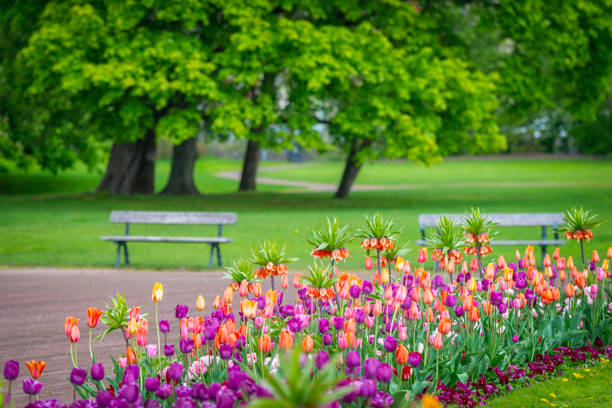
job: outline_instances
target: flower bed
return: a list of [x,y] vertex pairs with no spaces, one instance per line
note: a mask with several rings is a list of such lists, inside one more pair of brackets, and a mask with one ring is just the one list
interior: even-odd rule
[[[126,298],[118,294],[104,311],[93,307],[86,311],[89,340],[90,361],[78,363],[76,350],[81,340],[78,318],[67,316],[64,327],[74,368],[69,376],[75,393],[74,407],[233,407],[244,403],[253,406],[362,406],[387,407],[396,402],[413,400],[429,407],[443,403],[474,407],[495,395],[557,371],[563,362],[612,357],[612,308],[608,271],[612,248],[602,261],[595,250],[589,264],[584,261],[584,240],[592,239],[595,222],[590,214],[574,210],[568,213],[567,238],[580,240],[582,252],[581,267],[571,257],[563,258],[558,248],[538,265],[531,246],[516,255],[516,262],[508,262],[501,256],[493,258],[490,241],[494,239],[494,225],[474,209],[460,226],[443,218],[438,232],[430,238],[431,256],[444,273],[424,270],[429,251],[421,247],[414,265],[404,258],[408,249],[397,244],[398,231],[393,222],[378,215],[367,219],[360,230],[353,232],[333,219],[313,228],[313,265],[304,273],[295,273],[291,283],[298,297],[290,299],[289,258],[283,245],[268,242],[253,250],[252,257],[235,261],[228,271],[229,286],[212,301],[212,312],[206,315],[206,300],[199,295],[194,310],[177,304],[174,318],[158,319],[157,304],[163,301],[163,285],[153,286],[150,316],[140,306],[129,306]],[[126,347],[107,368],[96,362],[92,329],[100,324],[106,328],[99,341],[107,335],[122,336]],[[57,400],[36,400],[43,385],[38,381],[46,363],[31,361],[26,364],[32,375],[21,384],[33,407],[64,407]],[[367,275],[343,272],[340,263],[350,255],[346,243],[361,236]],[[8,397],[20,363],[9,360],[4,369]],[[269,279],[272,289],[263,294],[262,284]]]

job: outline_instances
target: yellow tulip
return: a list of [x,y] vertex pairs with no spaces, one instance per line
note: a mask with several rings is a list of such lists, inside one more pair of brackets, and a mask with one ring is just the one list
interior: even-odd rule
[[205,308],[205,301],[204,297],[200,294],[197,296],[196,303],[196,309],[200,311],[203,311]]
[[154,284],[152,291],[152,300],[156,303],[162,300],[163,296],[163,287],[161,283],[158,282]]

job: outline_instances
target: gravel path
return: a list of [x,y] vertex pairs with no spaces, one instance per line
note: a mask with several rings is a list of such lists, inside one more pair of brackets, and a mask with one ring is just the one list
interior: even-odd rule
[[[437,188],[459,188],[468,187],[491,188],[544,188],[563,187],[568,188],[585,186],[589,182],[497,182],[456,182],[452,183],[436,183]],[[256,179],[257,183],[290,187],[294,187],[297,190],[290,192],[334,192],[338,189],[336,184],[279,179],[261,176],[258,175]],[[426,184],[406,184],[384,185],[366,185],[354,184],[350,191],[373,191],[396,190],[411,190],[430,186]],[[258,174],[269,172],[286,170],[299,167],[311,166],[316,163],[306,163],[304,164],[289,164],[283,165],[262,167],[258,169]],[[216,173],[214,176],[232,180],[240,180],[241,175],[241,171],[226,171]],[[599,187],[607,186],[607,184],[591,183],[593,187],[601,186]]]
[[[120,269],[9,268],[0,270],[0,363],[3,367],[6,360],[11,359],[18,360],[20,364],[20,374],[18,380],[13,384],[15,408],[26,405],[26,399],[21,389],[21,381],[29,375],[25,362],[32,359],[45,361],[47,365],[40,380],[44,384],[40,398],[57,398],[65,402],[72,402],[72,389],[67,379],[71,369],[68,340],[64,333],[63,323],[67,315],[74,316],[81,319],[79,323],[81,338],[78,344],[78,361],[81,368],[88,368],[90,363],[88,352],[88,328],[86,324],[86,308],[94,306],[103,309],[108,297],[118,291],[125,294],[129,305],[144,305],[143,311],[149,313],[150,332],[148,336],[149,342],[156,343],[156,337],[151,290],[155,281],[164,284],[164,299],[159,305],[159,319],[167,318],[171,323],[170,338],[177,336],[177,323],[174,317],[174,306],[179,303],[188,305],[194,311],[196,297],[200,292],[204,295],[209,313],[215,295],[222,293],[229,281],[222,279],[222,272],[147,271]],[[123,341],[118,333],[111,333],[94,348],[98,361],[102,361],[107,369],[111,368],[109,355],[125,354]],[[103,331],[101,323],[94,331],[94,337]],[[238,305],[234,303],[234,312],[238,312]]]

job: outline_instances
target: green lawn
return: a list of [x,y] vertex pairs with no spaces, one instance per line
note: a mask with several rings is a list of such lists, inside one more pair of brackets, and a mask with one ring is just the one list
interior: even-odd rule
[[524,389],[517,389],[491,401],[487,402],[487,407],[498,408],[529,408],[533,407],[540,408],[565,408],[612,407],[612,394],[609,390],[612,386],[612,365],[608,362],[591,368],[576,370],[569,370],[563,375],[541,383],[536,384]]
[[[453,184],[464,186],[469,183],[518,183],[529,185],[529,183],[576,184],[597,188],[612,187],[612,160],[563,160],[521,159],[517,158],[507,159],[500,158],[475,160],[450,159],[429,167],[407,162],[383,162],[367,163],[358,175],[356,183],[370,185],[429,185],[439,183],[449,187]],[[338,184],[342,174],[344,163],[336,161],[319,163],[309,166],[279,171],[266,172],[266,177],[273,177],[290,180],[311,181]]]
[[[81,191],[92,190],[100,178],[99,174],[89,175],[80,170],[56,176],[40,173],[32,175],[14,174],[0,174],[0,232],[0,265],[113,266],[115,249],[113,244],[99,240],[100,235],[123,233],[123,225],[109,223],[109,212],[116,209],[149,210],[234,211],[238,213],[238,224],[224,228],[224,235],[234,238],[234,243],[221,246],[225,262],[248,253],[249,247],[264,240],[278,240],[286,242],[291,255],[300,257],[297,267],[303,267],[309,260],[310,247],[305,240],[313,223],[334,216],[354,226],[360,226],[363,216],[379,211],[405,226],[401,240],[414,242],[418,237],[417,217],[422,212],[462,212],[474,205],[491,212],[561,211],[574,204],[583,205],[593,209],[607,222],[595,231],[595,240],[586,247],[603,251],[612,244],[612,184],[605,178],[610,173],[610,163],[602,161],[587,162],[578,161],[572,174],[582,174],[572,178],[563,168],[576,163],[564,161],[542,161],[533,165],[550,175],[561,174],[548,181],[559,183],[571,181],[577,184],[570,186],[558,185],[531,187],[520,185],[439,187],[439,180],[455,181],[460,164],[468,166],[479,177],[522,183],[526,181],[521,174],[510,170],[516,162],[504,160],[497,161],[449,162],[431,167],[421,173],[421,185],[412,190],[370,192],[353,192],[347,200],[334,200],[329,193],[285,193],[283,187],[261,185],[257,193],[236,194],[237,181],[213,178],[215,171],[240,169],[240,162],[208,159],[197,162],[196,177],[198,188],[207,194],[197,197],[137,196],[111,196],[103,194],[76,194]],[[131,260],[135,268],[173,268],[205,269],[208,263],[208,247],[194,244],[135,244],[130,245]],[[215,227],[179,226],[162,227],[134,225],[131,229],[132,234],[216,234]],[[379,166],[386,175],[401,173],[406,166],[417,168],[403,163],[383,163],[364,167],[364,177]],[[507,229],[502,229],[500,238],[539,237],[539,228]],[[363,256],[356,240],[348,247],[353,255],[346,264],[349,269],[362,268]],[[306,167],[311,180],[319,181],[319,174],[325,175],[333,166],[325,162]],[[168,162],[159,162],[156,184],[158,190],[163,187],[168,171]],[[562,248],[564,254],[577,254],[577,244],[571,243]],[[494,255],[501,253],[512,258],[513,249],[506,248],[502,251],[495,250]],[[291,169],[276,176],[290,176],[305,169]]]

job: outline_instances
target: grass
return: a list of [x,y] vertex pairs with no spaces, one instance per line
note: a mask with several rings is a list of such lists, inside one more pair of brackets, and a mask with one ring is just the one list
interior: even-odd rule
[[[531,183],[556,183],[595,187],[611,187],[612,183],[609,176],[612,172],[612,161],[598,160],[553,160],[531,159],[500,159],[466,160],[448,160],[429,167],[407,162],[383,162],[367,163],[360,172],[356,180],[356,184],[377,185],[430,185],[434,183],[440,183],[452,188],[453,184],[463,186],[467,183],[487,183],[491,184],[508,183],[529,185]],[[308,166],[279,171],[266,172],[266,177],[273,177],[290,180],[305,181],[314,181],[324,183],[338,183],[341,177],[344,163],[336,162],[316,163],[314,167]]]
[[[225,263],[236,257],[247,255],[252,245],[267,240],[278,240],[287,244],[290,256],[301,257],[295,267],[301,268],[310,261],[310,248],[306,241],[313,224],[330,216],[356,227],[361,225],[364,215],[370,215],[378,211],[395,219],[398,224],[405,226],[400,240],[414,242],[419,236],[417,218],[420,213],[437,212],[462,212],[474,205],[491,212],[518,212],[561,211],[572,205],[583,205],[594,210],[604,220],[612,220],[612,185],[602,181],[609,172],[609,162],[584,162],[581,176],[572,179],[577,185],[555,185],[535,188],[521,185],[489,187],[477,184],[458,187],[440,187],[436,182],[441,178],[453,180],[458,162],[431,167],[431,180],[423,176],[420,185],[410,190],[371,192],[353,192],[347,200],[334,200],[329,193],[284,193],[284,187],[260,185],[257,193],[236,194],[237,181],[213,178],[215,171],[240,169],[240,162],[208,159],[197,162],[196,183],[205,194],[195,197],[179,197],[151,195],[119,196],[78,193],[94,188],[101,175],[86,174],[82,169],[56,176],[43,173],[29,175],[9,173],[0,176],[0,257],[0,265],[21,266],[81,266],[108,267],[114,264],[115,245],[98,240],[100,235],[123,234],[124,225],[109,223],[109,213],[114,210],[234,211],[238,213],[237,225],[225,227],[224,235],[234,238],[234,243],[221,246]],[[144,269],[207,269],[209,246],[191,244],[153,244],[135,243],[130,245],[130,257],[134,267]],[[526,181],[521,174],[508,172],[514,164],[501,160],[462,162],[478,174],[517,183]],[[131,234],[216,235],[216,227],[132,225]],[[595,240],[585,246],[589,250],[596,248],[602,253],[612,242],[612,229],[609,222],[595,230]],[[527,238],[540,238],[539,228],[503,228],[498,239]],[[363,267],[363,254],[357,240],[348,245],[352,255],[345,267],[355,270]],[[160,189],[168,172],[168,162],[159,162],[155,188]],[[567,162],[545,160],[542,165],[552,175],[558,166],[560,175]],[[330,164],[322,163],[306,167],[311,175],[325,174]],[[562,254],[578,254],[578,246],[572,242],[562,248]],[[509,259],[513,258],[514,249],[506,247],[502,250],[494,249],[494,257],[502,253]],[[392,163],[380,163],[386,174],[392,174]],[[569,176],[560,176],[550,180],[559,183],[567,182]],[[393,163],[400,173],[407,164]],[[301,169],[296,168],[282,173],[288,176]],[[598,188],[587,183],[602,182]]]
[[543,408],[555,408],[612,407],[612,395],[609,391],[612,384],[612,365],[608,362],[591,368],[573,370],[569,370],[563,375],[523,389],[517,389],[486,403],[488,407],[497,408],[526,408],[530,407]]

